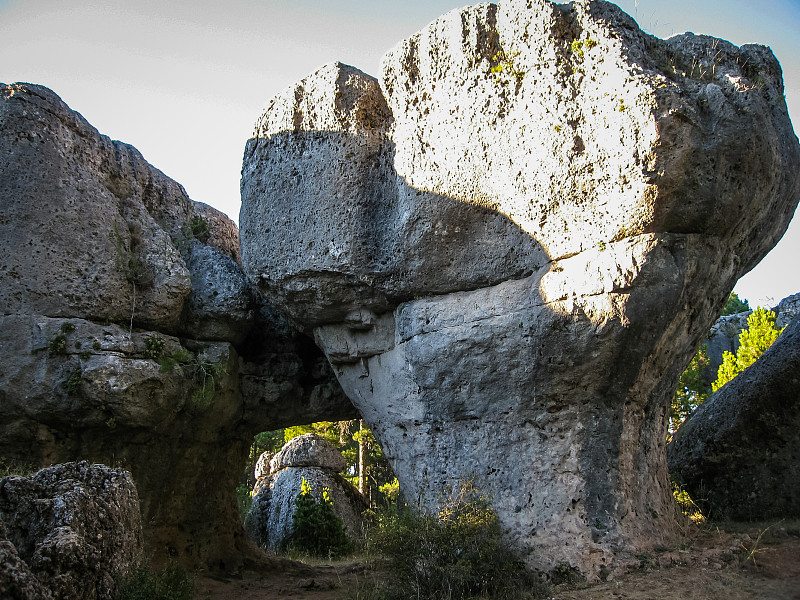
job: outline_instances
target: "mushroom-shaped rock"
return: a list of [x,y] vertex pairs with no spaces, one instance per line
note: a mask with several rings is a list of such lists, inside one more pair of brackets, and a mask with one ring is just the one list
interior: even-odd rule
[[346,461],[339,451],[331,444],[315,434],[305,434],[289,440],[270,462],[270,475],[258,479],[254,488],[252,505],[245,519],[245,530],[256,543],[265,548],[279,548],[289,540],[294,530],[293,517],[297,499],[305,482],[313,498],[321,498],[324,492],[332,501],[334,513],[341,519],[345,533],[351,541],[361,539],[363,532],[362,514],[367,506],[361,494],[338,473],[346,468]]
[[296,437],[285,444],[282,448],[270,461],[270,469],[272,473],[291,467],[317,467],[331,470],[337,474],[346,468],[346,461],[340,452],[331,444],[316,434],[308,433]]
[[394,48],[383,59],[380,81],[339,63],[324,67],[272,100],[247,144],[243,163],[241,229],[243,267],[262,292],[313,334],[335,368],[340,382],[376,435],[407,496],[432,509],[463,479],[475,478],[492,499],[505,531],[530,566],[544,570],[566,563],[593,579],[639,552],[670,541],[672,507],[665,455],[666,413],[674,386],[738,278],[754,266],[783,234],[800,197],[800,149],[786,110],[780,66],[768,48],[687,34],[663,41],[646,34],[615,5],[597,0],[558,4],[542,0],[512,0],[451,11]]

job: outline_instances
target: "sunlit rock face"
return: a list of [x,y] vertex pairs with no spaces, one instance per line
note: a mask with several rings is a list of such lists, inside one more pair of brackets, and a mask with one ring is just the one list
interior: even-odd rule
[[0,85],[0,458],[35,467],[79,459],[125,467],[132,472],[141,501],[147,552],[214,569],[234,569],[251,550],[239,521],[235,492],[254,433],[317,420],[352,417],[355,412],[337,384],[321,352],[256,295],[238,263],[238,231],[229,218],[210,207],[192,202],[181,186],[147,163],[135,148],[102,135],[48,88],[26,84]]
[[670,539],[673,524],[664,448],[666,410],[676,381],[739,276],[752,268],[783,234],[800,196],[800,151],[786,111],[780,67],[769,49],[689,34],[664,41],[646,35],[614,5],[596,1],[560,5],[534,0],[453,10],[385,55],[380,82],[344,64],[327,65],[272,100],[245,149],[242,184],[242,260],[246,272],[262,293],[314,334],[345,390],[376,433],[410,501],[432,508],[461,479],[474,478],[490,495],[509,535],[530,566],[545,570],[567,563],[591,578],[604,576],[634,554]]

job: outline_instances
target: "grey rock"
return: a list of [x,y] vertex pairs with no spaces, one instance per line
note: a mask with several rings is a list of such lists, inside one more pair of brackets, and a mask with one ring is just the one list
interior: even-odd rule
[[238,234],[232,221],[210,207],[192,202],[181,186],[147,163],[135,148],[102,135],[47,88],[29,84],[0,85],[0,291],[0,456],[39,466],[81,459],[126,466],[137,480],[148,551],[156,560],[174,556],[186,565],[233,571],[255,552],[241,529],[234,492],[254,434],[298,423],[352,417],[355,413],[321,352],[282,316],[255,296],[238,263]]
[[712,518],[754,521],[800,516],[800,402],[800,319],[795,318],[773,344],[756,362],[719,390],[697,409],[679,429],[667,449],[670,472],[702,506]]
[[672,511],[664,448],[665,415],[677,378],[717,315],[738,277],[755,265],[783,234],[800,197],[800,150],[785,108],[780,67],[768,49],[688,34],[664,41],[646,35],[614,5],[596,0],[559,5],[540,0],[512,1],[453,10],[385,55],[380,81],[339,63],[324,67],[273,99],[246,145],[242,183],[241,239],[244,270],[260,290],[313,336],[329,358],[344,389],[375,433],[399,478],[403,494],[430,509],[461,480],[474,478],[490,494],[504,529],[530,566],[546,571],[564,562],[593,578],[670,539]]
[[6,539],[6,535],[0,535],[0,594],[4,598],[11,600],[52,600],[52,593],[36,577],[31,571],[29,566],[20,558],[14,545]]
[[342,521],[347,536],[351,541],[362,540],[364,522],[362,516],[367,504],[357,490],[339,474],[347,466],[344,457],[330,444],[315,434],[307,434],[291,439],[270,462],[271,474],[258,480],[254,488],[252,505],[245,519],[245,528],[249,536],[261,547],[277,549],[288,541],[294,529],[293,518],[296,498],[300,495],[303,481],[310,487],[312,497],[320,498],[325,490],[333,504],[333,510]]
[[331,444],[317,435],[308,433],[298,436],[286,443],[281,449],[270,461],[270,472],[276,472],[286,468],[295,467],[317,467],[331,470],[338,473],[346,469],[346,461],[340,452]]
[[187,252],[187,266],[193,275],[191,292],[186,308],[187,314],[184,328],[187,333],[196,339],[228,341],[237,345],[245,339],[254,322],[257,303],[254,293],[239,265],[230,257],[212,247],[195,241],[191,243]]
[[[2,569],[12,577],[7,593],[15,589],[21,595],[38,592],[37,582],[57,599],[91,600],[114,599],[118,581],[131,573],[140,562],[142,551],[142,525],[137,492],[129,473],[123,470],[81,462],[58,465],[40,471],[29,478],[13,476],[0,479],[0,517],[5,527],[8,541],[0,544],[11,562]],[[19,581],[31,582],[23,587]],[[46,592],[39,597],[50,597]]]
[[780,301],[778,305],[773,309],[776,315],[776,326],[781,327],[785,327],[800,314],[800,293],[798,293],[787,297]]
[[271,471],[270,462],[275,453],[270,452],[264,452],[259,456],[254,469],[254,476],[256,481],[270,475]]

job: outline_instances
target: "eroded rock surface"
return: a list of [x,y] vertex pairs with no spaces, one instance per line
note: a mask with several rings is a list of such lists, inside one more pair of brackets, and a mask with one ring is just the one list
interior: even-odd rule
[[512,1],[453,10],[385,55],[380,81],[339,63],[324,67],[272,100],[247,145],[243,164],[242,257],[245,271],[263,294],[315,335],[347,392],[377,436],[407,495],[430,507],[460,480],[475,477],[491,496],[504,526],[530,565],[545,570],[564,563],[596,578],[636,552],[667,540],[672,527],[665,453],[665,415],[676,380],[720,311],[730,289],[782,236],[800,196],[800,151],[786,111],[780,67],[768,48],[687,34],[664,41],[646,35],[614,5],[598,1],[556,5],[543,0]]
[[252,496],[253,502],[245,520],[245,528],[252,539],[262,547],[278,549],[289,540],[294,529],[295,499],[300,495],[303,481],[309,486],[312,497],[320,498],[325,490],[333,504],[333,510],[342,521],[347,537],[352,541],[363,539],[363,520],[361,515],[367,507],[365,500],[352,485],[339,474],[346,466],[346,460],[335,447],[315,434],[304,434],[289,441],[270,461],[270,470],[257,480]]
[[125,466],[133,473],[139,492],[149,553],[220,569],[235,568],[250,548],[239,521],[234,492],[254,433],[329,418],[350,418],[354,412],[318,348],[256,295],[240,268],[237,227],[219,211],[191,201],[181,186],[147,163],[135,148],[102,135],[49,90],[32,84],[0,85],[0,300],[0,456],[38,466],[80,459]]
[[80,462],[57,465],[43,470],[30,477],[11,476],[0,479],[0,552],[4,556],[0,568],[0,594],[5,598],[49,598],[69,600],[112,600],[115,596],[117,584],[137,567],[142,557],[142,525],[137,492],[129,473],[123,470]]
[[756,521],[800,516],[800,377],[800,318],[795,318],[767,351],[752,365],[706,400],[679,429],[668,447],[670,472],[712,518]]

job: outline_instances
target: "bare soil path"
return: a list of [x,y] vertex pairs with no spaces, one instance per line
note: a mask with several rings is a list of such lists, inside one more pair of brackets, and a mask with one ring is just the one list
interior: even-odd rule
[[[700,528],[685,540],[681,547],[641,557],[639,566],[620,577],[594,584],[564,584],[551,588],[552,600],[800,600],[800,531],[794,522],[793,526],[751,527],[724,531],[711,526]],[[354,600],[358,598],[354,590],[375,574],[357,562],[341,562],[333,564],[312,566],[305,565],[279,572],[262,573],[251,571],[236,579],[197,578],[196,600],[274,600],[283,598],[302,600]]]

